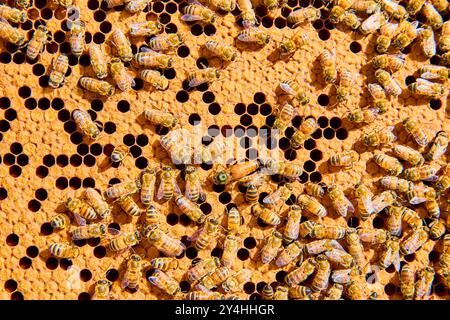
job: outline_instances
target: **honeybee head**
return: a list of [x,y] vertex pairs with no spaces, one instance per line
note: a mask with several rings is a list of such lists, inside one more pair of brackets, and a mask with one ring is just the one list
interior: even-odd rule
[[130,257],[131,260],[136,261],[140,261],[142,260],[141,256],[140,256],[137,254],[132,254]]
[[213,180],[216,185],[224,185],[228,182],[229,176],[226,172],[222,171],[220,172],[219,172],[215,175]]
[[105,235],[107,231],[107,226],[104,224],[100,224],[100,230],[102,235]]
[[108,280],[104,279],[100,280],[98,280],[97,283],[97,285],[106,286],[104,285],[108,286],[111,286],[112,284],[112,282]]

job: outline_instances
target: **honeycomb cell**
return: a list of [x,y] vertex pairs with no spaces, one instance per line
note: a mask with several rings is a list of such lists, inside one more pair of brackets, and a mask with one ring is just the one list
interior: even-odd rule
[[242,248],[240,249],[239,249],[237,253],[237,257],[242,261],[244,261],[248,259],[249,257],[249,251],[247,249],[243,248]]
[[6,291],[11,293],[12,292],[16,291],[18,287],[18,285],[16,281],[12,279],[8,279],[10,280],[5,281],[4,287]]
[[32,264],[32,260],[30,258],[26,257],[22,257],[19,261],[19,266],[23,269],[28,269],[30,268]]
[[14,291],[11,295],[11,300],[24,300],[24,296],[21,292],[17,291],[15,293]]
[[31,258],[36,258],[39,254],[39,249],[35,246],[29,246],[26,251],[27,256]]
[[34,98],[30,98],[25,101],[25,107],[30,110],[34,110],[37,106],[37,102]]
[[330,32],[326,29],[321,29],[320,31],[319,29],[318,35],[321,40],[324,41],[328,40],[330,37]]
[[19,236],[13,233],[11,234],[9,234],[6,238],[6,243],[10,246],[17,246],[19,243]]
[[439,110],[441,108],[442,104],[441,100],[433,99],[431,99],[429,104],[431,109],[435,110]]

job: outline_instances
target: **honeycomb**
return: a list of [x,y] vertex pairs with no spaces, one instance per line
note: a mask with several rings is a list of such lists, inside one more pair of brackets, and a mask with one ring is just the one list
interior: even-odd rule
[[[245,150],[245,157],[250,160],[259,157],[254,142],[260,130],[273,124],[280,101],[276,89],[281,80],[292,79],[301,82],[311,94],[311,103],[299,108],[284,138],[267,140],[267,147],[276,151],[287,161],[303,164],[304,171],[295,193],[301,193],[301,185],[308,181],[340,184],[351,198],[353,185],[362,180],[368,183],[375,194],[380,191],[377,182],[385,173],[371,160],[373,148],[366,147],[360,142],[361,136],[379,125],[394,125],[398,143],[414,147],[414,143],[401,127],[401,119],[409,117],[420,122],[430,138],[440,130],[449,130],[446,99],[425,99],[412,95],[406,86],[417,78],[416,69],[427,61],[416,42],[403,51],[408,54],[405,67],[394,75],[404,92],[388,111],[369,125],[360,126],[346,120],[347,112],[372,103],[365,83],[376,82],[370,61],[376,54],[374,50],[375,35],[363,36],[343,26],[330,23],[327,10],[322,9],[320,20],[296,28],[310,37],[309,43],[288,60],[277,60],[276,45],[293,31],[286,18],[291,11],[307,6],[322,7],[322,1],[288,0],[287,5],[272,12],[255,2],[258,21],[271,35],[272,41],[263,48],[235,43],[235,38],[242,29],[239,8],[228,14],[221,13],[216,25],[180,21],[180,12],[188,3],[181,0],[152,1],[143,11],[133,15],[124,11],[124,6],[108,9],[105,2],[77,0],[81,19],[86,22],[86,43],[107,44],[113,28],[126,30],[131,22],[159,19],[166,33],[184,32],[187,40],[174,54],[174,67],[162,72],[171,81],[168,91],[156,91],[139,79],[135,68],[129,68],[136,81],[130,92],[116,92],[112,97],[103,98],[82,89],[76,84],[81,76],[94,76],[87,52],[78,59],[71,54],[67,35],[68,11],[51,1],[33,0],[27,11],[27,21],[17,26],[31,37],[38,25],[45,24],[53,37],[35,62],[26,58],[25,49],[1,41],[0,66],[2,77],[0,91],[0,238],[2,242],[0,256],[0,299],[91,299],[96,280],[104,277],[113,282],[111,290],[119,299],[167,299],[172,298],[142,277],[139,290],[122,289],[119,284],[125,268],[126,255],[118,258],[107,250],[104,241],[99,238],[74,242],[81,250],[80,256],[72,260],[53,258],[46,249],[51,243],[68,241],[68,232],[53,230],[49,221],[60,209],[66,195],[80,195],[87,186],[104,191],[108,186],[134,178],[150,164],[170,163],[170,158],[159,143],[159,138],[168,131],[140,120],[142,112],[149,107],[167,110],[180,116],[180,126],[191,131],[200,125],[204,144],[231,132]],[[252,270],[251,280],[243,285],[242,299],[258,300],[265,285],[278,286],[294,265],[278,268],[274,264],[264,265],[259,261],[259,252],[272,228],[254,218],[237,185],[220,187],[205,182],[206,200],[199,205],[204,214],[220,214],[232,205],[237,205],[244,221],[243,241],[236,258],[236,270],[247,268]],[[185,293],[192,290],[185,273],[195,258],[220,257],[222,253],[220,238],[210,250],[196,251],[187,239],[198,227],[172,203],[159,204],[173,235],[187,245],[186,252],[179,257],[179,268],[171,273]],[[336,51],[337,65],[347,67],[356,77],[348,103],[336,104],[335,87],[324,84],[318,55],[324,48]],[[379,278],[375,283],[367,282],[367,288],[381,299],[401,299],[398,274],[392,266],[379,272]],[[329,199],[323,201],[329,212],[322,222],[342,226],[383,228],[387,217],[383,212],[362,222],[356,214],[343,218],[334,213]],[[428,240],[417,253],[401,257],[416,269],[437,265],[442,249],[441,241]],[[90,143],[78,130],[70,114],[75,108],[85,109],[103,128],[101,139]],[[224,67],[219,59],[207,55],[200,45],[211,38],[237,47],[241,57],[232,65]],[[59,53],[68,54],[70,66],[64,86],[55,90],[47,86],[51,61]],[[194,90],[188,88],[185,80],[191,71],[207,66],[222,67],[222,80],[200,86]],[[289,138],[305,118],[313,116],[320,126],[300,149],[291,149]],[[327,161],[330,156],[350,148],[360,152],[360,158],[351,170],[331,168]],[[122,142],[130,148],[130,154],[120,166],[108,166],[111,151]],[[110,227],[131,232],[134,223],[115,206]],[[132,250],[150,259],[160,256],[156,248],[143,241]],[[437,275],[433,283],[433,299],[448,299],[448,289]],[[260,199],[274,190],[281,178],[273,176],[271,182],[261,188]],[[214,167],[202,164],[199,169],[205,180],[214,172]],[[149,39],[131,38],[133,54]],[[377,249],[366,246],[366,260],[376,261]],[[421,205],[417,209],[423,219],[428,216]],[[430,63],[439,63],[436,55]],[[446,159],[442,157],[438,162],[442,166]],[[147,270],[145,276],[151,275],[153,270]]]

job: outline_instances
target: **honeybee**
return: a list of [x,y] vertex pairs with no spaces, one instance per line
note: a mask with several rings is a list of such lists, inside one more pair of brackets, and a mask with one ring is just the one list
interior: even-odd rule
[[393,157],[387,155],[379,151],[375,151],[373,155],[373,160],[374,158],[375,163],[385,170],[386,170],[389,175],[395,176],[399,175],[403,171],[403,167],[399,160]]
[[384,144],[389,144],[395,141],[397,138],[393,132],[394,126],[384,128],[380,127],[375,128],[374,130],[367,134],[363,136],[363,141],[366,146],[375,147]]
[[346,233],[346,229],[342,227],[335,225],[331,225],[315,224],[310,235],[312,237],[310,238],[321,239],[343,239]]
[[266,241],[263,247],[260,252],[261,260],[262,264],[269,264],[277,255],[282,245],[283,238],[282,234],[277,231],[274,231],[266,240]]
[[357,230],[359,235],[362,242],[367,243],[372,245],[375,244],[380,244],[385,243],[388,237],[388,235],[386,231],[382,229],[366,229],[362,228]]
[[273,129],[277,129],[281,132],[284,132],[291,122],[295,113],[295,109],[294,108],[291,104],[287,103],[285,103],[281,108],[277,116],[273,125],[272,126]]
[[72,6],[74,1],[72,0],[55,0],[56,3],[61,6],[65,8],[68,8]]
[[50,221],[52,228],[57,229],[64,229],[70,224],[70,220],[69,216],[63,213],[53,216],[52,219]]
[[374,211],[372,200],[373,194],[368,187],[368,186],[362,183],[358,183],[355,187],[354,194],[357,200],[357,204],[358,212],[361,218],[361,220],[366,221]]
[[92,224],[78,227],[73,230],[72,230],[71,234],[72,236],[72,240],[81,240],[99,237],[106,235],[107,230],[107,226],[105,224],[101,223],[94,223],[96,224]]
[[356,229],[351,228],[351,229],[346,230],[345,238],[346,240],[348,253],[353,257],[354,261],[358,267],[362,268],[365,266],[366,262],[364,251],[364,248],[359,235]]
[[288,212],[286,224],[283,233],[283,241],[287,244],[292,242],[298,238],[299,234],[299,227],[301,216],[301,209],[298,205],[293,205]]
[[311,294],[312,292],[310,288],[306,286],[301,285],[297,285],[293,284],[295,285],[290,286],[288,290],[288,294],[291,299],[298,300],[311,300],[312,298]]
[[433,4],[427,2],[423,5],[422,9],[422,13],[426,20],[427,20],[427,24],[431,26],[432,28],[436,30],[441,28],[443,24],[443,18],[433,5]]
[[80,20],[76,20],[71,23],[71,24],[69,28],[70,30],[69,41],[71,48],[72,54],[77,57],[82,56],[80,55],[84,52],[85,46],[85,34],[86,30],[84,22]]
[[250,184],[247,188],[246,192],[245,193],[245,200],[249,203],[255,203],[258,201],[259,195],[258,187],[252,184]]
[[305,8],[301,8],[297,10],[292,11],[287,18],[287,21],[295,26],[297,26],[305,22],[312,22],[318,19],[320,19],[321,14],[320,10],[312,6],[310,6]]
[[[173,59],[169,56],[149,49],[141,48],[141,52],[137,53],[134,57],[134,60],[139,66],[166,69],[173,67]],[[148,78],[143,75],[141,71],[141,77]],[[152,81],[147,81],[150,82]]]
[[336,1],[340,3],[335,3],[335,5],[334,5],[330,12],[329,18],[332,23],[335,24],[341,22],[346,11],[347,10],[351,7],[352,1]]
[[125,92],[130,90],[132,86],[135,86],[135,81],[132,76],[128,73],[122,61],[118,58],[113,58],[110,62],[110,67],[111,75],[114,81],[119,89]]
[[446,230],[446,225],[443,219],[433,219],[433,221],[427,226],[430,228],[430,232],[429,232],[431,240],[437,240],[445,234]]
[[185,192],[186,197],[192,201],[195,202],[200,199],[205,200],[206,198],[206,194],[205,194],[201,185],[200,178],[198,171],[195,167],[191,166],[187,166],[185,170],[186,191]]
[[157,199],[167,201],[171,199],[174,195],[182,193],[181,192],[176,181],[175,172],[172,168],[168,166],[164,166],[162,169],[161,176],[161,182],[158,189],[157,194]]
[[4,18],[0,18],[0,38],[20,47],[23,47],[25,44],[25,36],[16,28],[10,25]]
[[151,259],[149,263],[150,267],[154,268],[155,269],[159,269],[163,271],[174,270],[172,269],[177,269],[179,265],[179,263],[177,259],[172,257],[158,257],[158,258]]
[[148,0],[130,0],[125,7],[125,10],[129,12],[130,13],[136,13],[142,11],[146,8],[150,1]]
[[77,198],[74,198],[68,197],[65,203],[65,207],[73,214],[76,221],[79,225],[86,225],[86,220],[94,220],[97,218],[97,214],[94,209],[85,203],[81,200]]
[[178,256],[183,253],[186,247],[182,242],[174,238],[160,229],[159,225],[149,225],[144,228],[143,232],[143,236],[148,239],[151,244],[156,247],[156,249],[164,254],[169,257],[173,257]]
[[341,153],[334,155],[329,158],[329,164],[332,166],[341,166],[350,169],[352,168],[355,162],[359,160],[359,155],[356,151],[352,150],[348,150]]
[[349,254],[343,250],[342,250],[334,248],[332,249],[324,252],[324,253],[330,262],[343,268],[350,268],[354,263],[353,257]]
[[10,7],[6,5],[0,5],[0,16],[6,20],[7,20],[13,23],[23,23],[25,22],[27,18],[27,14],[23,11],[15,8]]
[[422,8],[425,2],[425,0],[410,0],[407,5],[406,7],[406,11],[407,11],[409,15],[416,15]]
[[324,196],[325,192],[323,183],[314,183],[309,181],[304,184],[304,189],[307,194],[314,197],[321,198]]
[[331,277],[332,281],[339,284],[349,284],[352,279],[361,275],[362,274],[361,270],[362,271],[359,267],[354,266],[351,268],[337,270],[333,270]]
[[384,269],[388,268],[391,264],[394,266],[396,271],[399,272],[400,270],[400,255],[399,251],[400,247],[398,238],[392,237],[391,236],[384,244],[384,250],[380,256],[379,260],[378,261],[378,266]]
[[419,28],[419,35],[421,47],[424,54],[427,58],[430,58],[436,54],[436,43],[434,37],[434,33],[432,29],[430,28]]
[[142,212],[138,205],[133,199],[131,196],[127,195],[119,198],[116,201],[119,205],[121,209],[131,217],[135,216],[139,216]]
[[239,230],[241,223],[241,216],[237,208],[235,207],[231,207],[233,208],[227,209],[226,218],[227,232],[232,235],[236,235],[240,233]]
[[402,92],[402,90],[396,80],[386,71],[382,69],[378,69],[375,73],[375,78],[376,76],[377,80],[383,87],[388,94],[394,96],[394,97],[399,96]]
[[389,216],[387,220],[386,221],[386,229],[390,234],[394,236],[399,237],[401,236],[402,226],[402,215],[405,209],[400,206],[394,204],[394,205],[388,207],[387,211]]
[[109,250],[110,250],[117,253],[121,253],[127,250],[136,245],[140,242],[141,238],[139,231],[135,230],[137,231],[131,232],[119,232],[117,236],[110,240],[110,241],[108,245]]
[[403,20],[407,19],[409,15],[408,14],[405,8],[401,5],[397,3],[392,0],[380,0],[379,5],[380,3],[381,7],[387,14],[395,19],[399,20]]
[[336,89],[337,100],[341,103],[347,101],[350,91],[354,84],[354,81],[353,76],[351,72],[345,69],[340,69],[339,72],[339,84]]
[[406,193],[406,197],[409,202],[414,205],[419,204],[426,201],[431,201],[437,199],[438,195],[435,189],[431,188],[432,187],[419,186],[415,186],[412,190]]
[[347,26],[353,30],[357,30],[360,27],[361,23],[360,19],[355,13],[350,11],[346,11],[342,16],[342,22]]
[[404,255],[412,254],[413,253],[420,249],[421,246],[428,240],[429,236],[429,231],[428,227],[422,227],[417,229],[403,240],[403,241],[400,245],[400,252]]
[[156,178],[156,170],[153,168],[148,168],[144,170],[143,170],[140,177],[141,188],[140,195],[140,199],[144,206],[148,207],[151,203],[153,200],[155,188]]
[[188,270],[187,277],[188,281],[193,282],[195,282],[207,275],[210,274],[219,267],[220,267],[220,262],[219,258],[215,257],[210,257],[212,258],[200,259],[196,262],[194,259],[192,267]]
[[431,267],[426,267],[423,269],[418,271],[417,274],[417,281],[415,284],[415,300],[419,300],[428,299],[432,291],[432,284],[435,276],[435,272],[433,268]]
[[425,160],[421,154],[416,150],[409,147],[400,145],[397,145],[392,149],[396,156],[402,160],[409,162],[411,165],[416,166],[422,166]]
[[217,15],[210,9],[206,7],[195,1],[190,4],[183,9],[184,15],[182,15],[181,20],[186,21],[201,21],[205,23],[209,23],[213,24],[215,23],[217,19]]
[[371,123],[375,121],[380,113],[382,111],[376,108],[368,108],[366,109],[358,108],[348,113],[347,118],[349,121],[357,123]]
[[269,176],[266,174],[260,171],[259,171],[252,174],[246,176],[238,180],[239,185],[246,188],[252,185],[259,187],[265,183],[269,180]]
[[216,56],[223,60],[228,62],[232,62],[235,61],[238,56],[237,52],[233,47],[213,40],[208,40],[210,41],[206,41],[204,45],[207,50],[214,56]]
[[108,69],[105,54],[103,49],[102,46],[94,43],[92,43],[89,48],[89,52],[91,64],[94,71],[97,77],[97,78],[101,79],[105,78],[108,74]]
[[80,248],[74,245],[67,243],[53,243],[49,246],[49,250],[50,254],[54,256],[59,258],[74,259],[78,257],[80,253]]
[[447,67],[434,65],[425,65],[420,67],[418,71],[420,75],[421,78],[431,80],[444,80],[448,79],[450,75],[450,71]]
[[234,164],[229,167],[224,171],[220,171],[215,174],[213,179],[214,184],[219,185],[224,185],[228,183],[228,182],[232,182],[240,179],[248,175],[258,169],[260,165],[258,161],[255,160],[251,161],[246,161],[239,163]]
[[115,91],[114,86],[105,81],[99,80],[94,78],[86,77],[80,77],[79,82],[80,86],[88,91],[96,93],[100,95],[107,96],[111,96],[113,95]]
[[110,199],[117,198],[119,198],[123,196],[130,195],[136,193],[140,190],[141,186],[141,184],[139,180],[130,180],[132,181],[127,181],[116,184],[108,188],[105,192],[106,196]]
[[445,94],[446,90],[444,86],[442,84],[436,83],[431,82],[425,79],[419,78],[415,82],[408,85],[408,87],[412,93],[419,95],[421,95],[432,98],[439,98],[443,96]]
[[274,294],[272,298],[272,300],[288,300],[288,288],[287,288],[284,286],[278,286],[275,290]]
[[159,210],[156,209],[154,205],[151,204],[146,208],[145,213],[145,225],[159,225],[165,220],[165,216],[161,214]]
[[194,203],[180,194],[175,197],[175,202],[180,209],[180,211],[190,218],[192,220],[195,222],[200,223],[200,224],[204,222],[206,218],[205,214],[203,214],[202,210]]
[[72,113],[72,117],[75,122],[82,132],[82,133],[86,135],[90,138],[94,140],[95,140],[99,137],[100,133],[100,131],[98,125],[92,119],[89,113],[81,109],[75,109]]
[[414,298],[415,286],[415,273],[414,271],[409,264],[404,264],[401,270],[399,275],[400,281],[400,290],[405,300],[411,300]]
[[281,82],[279,86],[285,92],[290,95],[294,96],[295,99],[299,101],[300,104],[304,105],[308,103],[309,103],[310,99],[306,92],[298,85],[298,83],[293,80],[286,80],[282,82]]
[[409,22],[405,20],[400,23],[397,30],[397,34],[394,38],[392,42],[393,45],[396,49],[401,50],[408,46],[410,44],[417,38],[418,34],[418,21],[410,22]]
[[204,83],[212,82],[219,79],[221,74],[219,69],[215,68],[204,68],[190,73],[187,78],[189,87],[195,87],[200,85]]
[[105,0],[106,4],[107,4],[107,8],[112,8],[118,6],[124,5],[127,1],[125,0]]
[[137,254],[132,254],[129,258],[126,265],[126,270],[124,274],[123,278],[121,282],[121,288],[123,289],[125,288],[138,289],[142,271],[145,264],[142,260],[141,256]]
[[229,268],[233,268],[239,246],[238,239],[240,240],[240,239],[233,235],[227,235],[223,243],[223,251],[221,259],[223,265]]
[[386,190],[377,195],[373,197],[372,201],[374,212],[372,213],[376,214],[380,212],[385,208],[393,204],[397,198],[397,194],[394,191],[390,190]]
[[327,215],[327,212],[324,206],[315,198],[311,196],[304,194],[300,194],[297,199],[297,203],[301,208],[301,209],[305,210],[311,214],[312,214],[321,218],[322,218]]
[[35,31],[32,38],[28,43],[27,48],[27,57],[32,60],[36,59],[37,58],[39,54],[43,52],[45,48],[45,44],[48,43],[49,36],[47,28],[43,25],[39,25],[37,29]]
[[110,292],[110,289],[113,283],[110,281],[106,279],[102,279],[97,281],[94,288],[94,292],[92,298],[94,300],[110,300],[115,298],[114,294]]
[[212,143],[211,143],[207,146],[202,146],[201,152],[197,153],[194,157],[195,159],[195,163],[205,163],[212,164],[213,160],[218,160],[218,162],[223,161],[223,157],[226,152],[227,152],[226,147],[224,140],[216,137]]
[[289,56],[287,55],[292,55],[298,50],[308,44],[308,43],[310,39],[308,35],[300,32],[295,32],[289,39],[285,40],[283,39],[280,45],[279,49],[280,57]]
[[158,51],[172,51],[176,49],[181,46],[184,42],[185,40],[185,36],[181,33],[176,33],[172,34],[161,34],[154,37],[149,40],[148,44],[151,50]]
[[230,275],[231,271],[228,267],[223,266],[216,269],[215,270],[215,271],[208,275],[202,278],[197,286],[200,288],[205,288],[208,290],[215,288],[225,281]]
[[425,147],[428,143],[428,139],[424,131],[423,130],[416,121],[409,119],[411,118],[405,118],[402,123],[404,128],[407,133],[411,135],[417,144],[423,147]]
[[409,168],[404,170],[403,174],[406,179],[414,182],[422,180],[427,181],[435,181],[439,178],[436,174],[439,169],[438,165],[433,164],[429,164],[431,165],[421,165],[423,166]]
[[397,191],[404,193],[411,191],[414,187],[414,183],[410,181],[396,177],[397,176],[384,176],[380,181],[381,185],[386,188],[390,190]]
[[355,0],[351,6],[351,9],[355,10],[357,12],[365,13],[369,15],[372,14],[378,10],[379,10],[379,6],[377,2],[376,1],[368,0]]
[[269,43],[271,39],[271,36],[267,33],[261,29],[257,27],[250,27],[248,28],[243,30],[238,34],[237,39],[240,40],[238,41],[255,43],[260,46],[263,46]]
[[406,55],[402,54],[390,55],[392,54],[383,54],[377,56],[372,59],[372,64],[375,69],[386,69],[393,73],[403,68],[405,64],[405,59]]
[[205,5],[214,7],[221,10],[228,12],[235,10],[236,6],[236,1],[234,0],[201,0],[200,2],[204,3]]
[[[304,246],[304,252],[309,255],[314,255],[322,253],[327,250],[329,250],[333,248],[338,248],[343,250],[343,249],[340,245],[340,244],[336,245],[336,240],[325,239],[321,239],[306,243]],[[311,233],[313,229],[313,227],[316,225],[314,224],[311,229]]]
[[439,159],[446,152],[448,145],[449,141],[449,137],[445,131],[439,131],[436,135],[434,140],[431,146],[428,151],[424,156],[424,158],[428,161],[434,161]]
[[321,54],[320,57],[320,61],[322,69],[322,73],[325,81],[328,84],[333,83],[336,81],[337,77],[337,73],[335,55],[335,51],[332,52],[326,49],[324,49]]
[[436,219],[440,217],[440,210],[439,203],[435,200],[429,200],[424,203],[425,208],[427,211],[430,218]]
[[253,205],[251,209],[253,215],[258,218],[262,220],[264,223],[275,226],[280,224],[281,220],[279,216],[273,211],[265,207],[258,203],[254,205]]
[[262,300],[272,300],[274,293],[274,291],[271,285],[267,284],[268,285],[265,285],[261,293],[261,296]]
[[367,35],[375,32],[379,29],[385,24],[387,23],[387,18],[385,14],[385,13],[380,10],[377,10],[360,24],[359,30],[363,35]]
[[311,285],[311,289],[316,292],[319,292],[326,289],[328,287],[329,279],[331,272],[331,267],[326,256],[322,254],[316,257],[316,269],[317,271],[314,277]]
[[225,298],[224,297],[221,293],[217,292],[210,291],[210,290],[203,289],[201,290],[191,291],[185,295],[185,300],[222,300]]
[[442,193],[450,187],[450,164],[447,164],[443,170],[443,172],[441,176],[438,179],[435,184],[436,191],[440,193]]
[[160,270],[156,269],[152,275],[152,276],[148,277],[149,282],[155,286],[162,290],[166,293],[173,296],[177,294],[181,290],[178,282],[164,272]]
[[132,60],[134,55],[133,56],[131,45],[128,38],[125,35],[122,30],[118,29],[116,29],[112,34],[110,40],[114,47],[115,47],[117,54],[123,62],[128,62]]
[[303,171],[302,166],[296,163],[279,161],[273,160],[271,159],[264,162],[264,166],[265,166],[264,170],[271,175],[277,174],[283,176],[291,181],[298,180]]
[[125,145],[121,144],[117,146],[116,146],[112,152],[111,155],[111,161],[114,162],[121,162],[125,158],[129,151],[128,147]]
[[280,268],[285,266],[292,262],[293,261],[302,254],[303,246],[300,241],[293,241],[281,251],[277,258],[275,262],[276,266],[280,267]]
[[65,75],[68,69],[69,65],[69,61],[67,56],[63,54],[59,54],[57,58],[53,59],[51,72],[50,73],[48,83],[51,87],[56,89],[57,88],[61,86],[65,80]]
[[199,251],[204,249],[211,245],[219,226],[219,222],[213,217],[209,216],[205,220],[204,226],[196,231],[195,233],[189,240],[195,242],[194,247]]
[[366,300],[366,296],[364,291],[364,287],[361,283],[360,281],[355,280],[351,280],[349,284],[346,286],[345,291],[346,296],[351,300]]
[[330,185],[332,186],[328,186],[327,191],[328,196],[332,202],[332,205],[335,211],[340,215],[344,217],[346,217],[348,213],[352,213],[356,210],[355,209],[353,205],[348,199],[345,195],[342,189],[337,185]]
[[373,107],[378,110],[380,114],[384,113],[388,110],[390,106],[390,102],[387,99],[385,90],[379,85],[374,83],[370,83],[372,84],[368,84],[368,88],[369,92],[374,100],[373,103]]
[[243,20],[242,24],[244,28],[248,28],[256,26],[257,22],[256,16],[253,7],[251,0],[237,0],[237,3],[239,8],[241,12],[241,17]]
[[315,271],[317,263],[315,259],[311,258],[305,260],[300,266],[292,271],[286,275],[285,279],[285,283],[289,286],[293,286],[298,284],[302,282],[308,278]]
[[438,45],[439,49],[443,52],[446,52],[450,50],[450,22],[447,21],[443,23],[441,31],[441,35],[438,41]]
[[[186,139],[189,137],[189,133],[184,129],[179,129],[181,130],[172,131],[165,135],[160,138],[160,143],[162,147],[166,150],[171,157],[172,162],[176,164],[185,163],[189,163],[191,159],[192,154],[192,150],[187,144],[190,142]],[[179,121],[170,113],[161,114],[167,118],[153,119],[155,120],[166,121],[170,125],[170,121]],[[164,125],[162,122],[160,125]],[[153,113],[153,109],[151,112]],[[154,115],[155,117],[158,115]]]
[[274,192],[270,194],[263,199],[263,203],[268,205],[275,206],[281,205],[286,201],[287,201],[292,194],[293,192],[293,188],[291,184],[289,183],[284,184],[286,185],[281,186]]
[[449,2],[446,0],[431,0],[430,2],[436,9],[438,11],[442,14],[447,12],[449,7]]
[[242,290],[242,286],[251,279],[252,271],[248,269],[240,269],[238,272],[224,281],[221,286],[226,293],[232,293],[237,292]]
[[328,289],[327,296],[323,299],[326,300],[340,300],[342,296],[344,288],[341,284],[336,283],[335,282],[329,290]]
[[174,128],[178,123],[178,119],[176,116],[169,112],[155,109],[146,109],[144,112],[144,117],[153,124],[156,125],[161,125],[170,129]]
[[300,147],[319,127],[319,126],[316,120],[312,117],[309,117],[311,118],[307,118],[300,126],[299,129],[295,131],[291,138],[291,146],[296,149]]
[[130,29],[129,34],[132,36],[142,37],[145,36],[152,36],[157,34],[162,30],[163,26],[162,24],[157,21],[146,21],[142,22],[135,22],[130,24]]

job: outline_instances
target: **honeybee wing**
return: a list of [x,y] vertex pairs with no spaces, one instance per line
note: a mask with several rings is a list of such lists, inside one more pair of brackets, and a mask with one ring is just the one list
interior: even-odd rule
[[127,278],[124,277],[121,282],[121,288],[124,289],[127,287],[128,287],[129,282]]
[[424,79],[431,80],[438,79],[440,78],[438,74],[435,74],[431,72],[425,72],[420,75],[420,77]]
[[181,18],[181,20],[186,21],[196,21],[204,19],[200,16],[196,15],[184,14]]
[[266,204],[274,204],[276,200],[279,197],[280,191],[281,193],[280,189],[275,190],[277,191],[272,192],[274,193],[268,195],[263,199],[263,203]]
[[198,229],[189,237],[187,237],[188,241],[189,241],[193,242],[197,240],[199,236],[202,232],[204,229],[203,227]]
[[337,249],[342,251],[346,251],[345,250],[340,243],[333,239],[334,240],[329,241],[330,249],[332,248]]
[[400,254],[401,253],[397,252],[394,257],[393,261],[393,265],[394,265],[396,271],[399,272],[401,267],[400,261],[401,263]]
[[175,195],[182,194],[182,193],[176,181],[175,177],[173,177],[173,181],[172,181],[174,188],[174,193]]
[[76,222],[79,226],[85,226],[86,224],[86,220],[80,216],[81,215],[75,213],[74,215],[73,213],[74,217],[74,218]]
[[346,284],[350,279],[349,274],[350,276],[351,269],[344,269],[340,270],[336,270],[332,272],[331,277],[332,281],[335,283],[342,284]]
[[155,286],[159,287],[160,283],[159,279],[157,277],[153,276],[149,276],[148,279],[149,282]]
[[295,92],[289,84],[284,83],[280,83],[280,88],[287,93],[291,95],[295,95],[296,92]]
[[164,192],[164,184],[165,184],[164,180],[161,180],[157,193],[157,199],[160,200],[163,198]]
[[121,234],[121,231],[114,228],[108,228],[108,232],[112,235],[113,235],[117,236]]
[[195,78],[191,80],[188,85],[190,86],[188,87],[194,87],[199,85],[201,83]]
[[431,176],[425,179],[423,179],[423,181],[434,182],[435,182],[440,178],[436,175],[432,175],[434,176]]
[[418,92],[419,91],[429,92],[430,91],[430,87],[433,83],[429,81],[422,78],[419,78],[416,80]]

